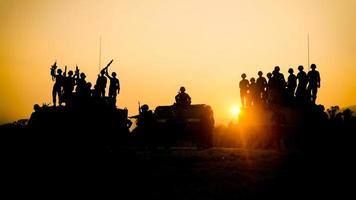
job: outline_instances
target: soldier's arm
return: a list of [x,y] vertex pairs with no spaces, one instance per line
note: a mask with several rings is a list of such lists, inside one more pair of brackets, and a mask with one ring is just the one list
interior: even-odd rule
[[320,74],[318,71],[317,82],[317,86],[320,87],[321,83]]

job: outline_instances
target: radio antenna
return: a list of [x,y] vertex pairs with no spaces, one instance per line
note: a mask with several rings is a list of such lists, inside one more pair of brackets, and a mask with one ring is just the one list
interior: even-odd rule
[[100,35],[99,44],[99,73],[101,70],[101,58],[102,44],[102,40]]
[[307,57],[308,61],[308,72],[310,69],[310,51],[309,38],[309,34],[308,32],[307,39],[307,53],[308,53]]

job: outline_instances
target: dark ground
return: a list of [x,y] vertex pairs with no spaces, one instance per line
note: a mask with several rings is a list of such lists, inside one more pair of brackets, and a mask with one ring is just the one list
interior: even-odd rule
[[332,155],[327,156],[316,153],[307,154],[299,152],[280,152],[269,150],[246,150],[234,148],[215,148],[207,150],[200,150],[179,148],[168,150],[159,149],[154,151],[148,150],[128,149],[122,150],[118,153],[91,156],[74,154],[60,155],[29,155],[25,153],[11,157],[2,163],[3,167],[2,181],[6,184],[5,189],[16,190],[10,194],[14,197],[21,194],[38,197],[54,197],[59,196],[66,197],[80,195],[76,197],[98,195],[102,197],[111,194],[114,198],[133,199],[143,198],[148,199],[269,199],[301,199],[322,198],[326,197],[342,199],[351,194],[353,184],[347,180],[351,179],[351,166],[343,162],[343,158]]

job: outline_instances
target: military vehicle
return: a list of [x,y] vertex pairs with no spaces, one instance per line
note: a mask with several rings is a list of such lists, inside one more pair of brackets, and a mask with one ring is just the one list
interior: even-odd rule
[[158,145],[169,146],[181,146],[181,145],[185,146],[190,144],[199,148],[209,148],[213,146],[213,134],[214,122],[213,111],[210,106],[202,104],[197,105],[177,106],[178,105],[164,106],[159,106],[156,108],[154,113],[156,121],[155,128],[155,139]]
[[90,100],[69,106],[50,107],[45,105],[41,107],[35,104],[35,111],[31,116],[28,125],[31,130],[31,138],[35,140],[35,144],[54,151],[78,151],[88,152],[92,151],[97,152],[114,151],[116,147],[126,144],[126,141],[129,134],[129,128],[130,122],[127,117],[128,113],[128,109],[119,109],[111,105],[107,99],[88,99]]

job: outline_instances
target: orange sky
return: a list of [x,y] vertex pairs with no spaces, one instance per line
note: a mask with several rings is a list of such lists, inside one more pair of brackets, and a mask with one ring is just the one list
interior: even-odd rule
[[0,124],[22,118],[28,118],[35,103],[50,103],[53,83],[49,74],[50,65],[57,59],[59,66],[67,65],[73,69],[77,63],[87,75],[89,81],[94,82],[98,72],[99,54],[99,38],[102,37],[102,65],[114,58],[111,69],[119,74],[122,89],[118,101],[119,107],[127,107],[132,115],[137,112],[137,101],[149,104],[151,108],[161,105],[172,104],[180,86],[184,84],[194,103],[204,103],[213,106],[217,122],[227,122],[231,117],[231,106],[240,103],[238,88],[241,73],[246,72],[248,77],[257,76],[257,71],[262,69],[266,73],[272,70],[275,65],[279,65],[285,74],[289,67],[307,63],[307,32],[310,34],[311,62],[316,63],[321,74],[322,82],[318,102],[328,106],[335,105],[346,106],[356,104],[356,24],[356,0],[300,0],[296,1],[274,0],[221,0],[217,1],[199,0],[129,0],[125,1],[109,0],[60,0],[0,0]]

